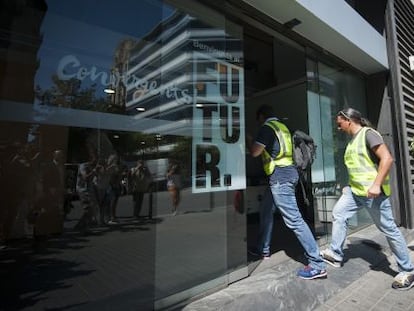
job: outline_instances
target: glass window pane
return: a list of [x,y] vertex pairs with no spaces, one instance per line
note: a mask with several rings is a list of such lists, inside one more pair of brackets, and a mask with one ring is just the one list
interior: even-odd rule
[[[330,232],[332,219],[332,209],[340,195],[342,187],[346,186],[348,178],[343,156],[349,138],[344,133],[337,130],[335,119],[336,113],[342,109],[350,106],[360,111],[364,115],[366,108],[365,82],[363,78],[347,70],[336,68],[320,62],[308,60],[308,102],[310,134],[317,142],[317,155],[312,167],[312,181],[314,196],[314,201],[316,217],[316,231]],[[349,221],[351,230],[364,226],[371,221],[363,209]]]
[[[0,240],[8,246],[4,253],[8,261],[4,276],[13,280],[6,294],[12,307],[26,302],[40,309],[79,306],[84,309],[105,308],[152,310],[155,304],[174,303],[174,295],[212,280],[209,287],[227,283],[231,278],[226,275],[246,266],[245,216],[234,208],[234,199],[239,189],[245,189],[244,126],[244,81],[241,27],[225,19],[223,15],[193,3],[185,9],[172,6],[156,0],[114,2],[110,1],[70,1],[39,1],[10,3],[6,20],[2,21],[1,56],[0,112],[0,172],[2,197],[8,203],[0,208]],[[21,263],[25,274],[15,274]],[[18,299],[23,293],[34,298]],[[35,294],[42,288],[42,297]]]

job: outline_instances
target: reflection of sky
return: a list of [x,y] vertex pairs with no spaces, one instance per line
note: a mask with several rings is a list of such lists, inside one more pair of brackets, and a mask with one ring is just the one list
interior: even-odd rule
[[[124,0],[120,1],[106,0],[61,0],[59,1],[47,1],[48,8],[42,24],[41,30],[43,41],[38,53],[40,64],[36,77],[35,84],[45,89],[51,87],[51,76],[55,74],[60,60],[66,55],[72,54],[78,58],[82,66],[90,70],[94,65],[100,71],[108,72],[113,62],[114,53],[119,43],[126,38],[131,38],[138,40],[149,32],[161,21],[163,16],[171,14],[173,10],[168,7],[162,6],[161,2],[156,0]],[[87,77],[82,83],[82,88],[90,86],[91,81]]]

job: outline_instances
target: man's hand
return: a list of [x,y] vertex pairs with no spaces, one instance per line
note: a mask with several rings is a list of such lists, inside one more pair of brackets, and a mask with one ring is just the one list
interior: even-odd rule
[[367,197],[370,198],[374,198],[378,197],[381,193],[381,186],[376,184],[373,184],[368,190]]

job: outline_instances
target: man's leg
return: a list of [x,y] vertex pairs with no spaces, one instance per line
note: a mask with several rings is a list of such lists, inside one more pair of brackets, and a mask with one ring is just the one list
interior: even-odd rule
[[269,188],[265,192],[262,202],[260,206],[260,223],[258,249],[259,252],[266,257],[270,256],[270,247],[272,238],[273,226],[273,215],[275,208],[273,200],[272,194]]
[[137,206],[138,208],[137,203],[138,203],[137,200],[137,192],[133,192],[132,194],[133,208],[133,216],[136,217],[137,217]]
[[281,213],[286,226],[292,230],[295,234],[305,251],[305,254],[309,262],[309,265],[314,269],[321,270],[325,270],[325,264],[320,254],[318,245],[307,223],[304,221],[297,205],[295,193],[295,184],[287,182],[282,184],[277,183],[277,184],[271,186],[271,189],[274,200]]
[[405,239],[395,223],[389,198],[385,196],[381,196],[372,200],[372,206],[369,208],[367,208],[375,224],[381,232],[385,234],[388,243],[396,259],[397,264],[400,271],[404,271],[411,272],[414,268],[410,257]]
[[392,288],[399,290],[407,290],[414,287],[414,269],[408,250],[405,239],[401,232],[396,225],[394,219],[390,202],[388,197],[382,195],[374,199],[370,199],[357,197],[356,199],[366,203],[368,212],[369,212],[375,224],[379,230],[385,234],[389,245],[393,253],[397,263],[399,272],[394,278],[392,285]]
[[[335,205],[332,213],[333,219],[332,232],[332,236],[329,250],[322,252],[322,255],[327,259],[333,259],[338,262],[336,266],[340,265],[343,260],[343,249],[345,242],[347,234],[348,224],[348,220],[356,213],[359,208],[355,200],[350,187],[345,187],[341,196]],[[332,253],[328,252],[331,251]],[[334,258],[327,258],[332,257]]]
[[142,206],[144,195],[144,193],[143,192],[139,192],[138,194],[137,192],[137,199],[136,204],[135,217],[139,217],[141,212]]

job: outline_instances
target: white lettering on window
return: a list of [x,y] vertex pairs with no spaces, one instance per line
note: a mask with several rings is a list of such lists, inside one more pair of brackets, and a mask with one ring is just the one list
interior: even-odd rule
[[59,62],[57,69],[57,75],[60,80],[68,80],[74,78],[81,80],[88,78],[93,82],[97,81],[105,87],[110,86],[116,87],[122,82],[126,87],[128,89],[133,89],[137,90],[133,94],[133,99],[137,101],[148,93],[152,95],[163,95],[170,99],[174,98],[176,100],[181,103],[187,104],[191,103],[192,100],[188,89],[182,89],[175,85],[168,86],[167,88],[163,87],[157,80],[153,80],[149,81],[138,77],[134,75],[123,75],[116,71],[109,73],[105,71],[98,71],[97,66],[91,66],[90,68],[83,66],[77,57],[73,55],[65,55]]

